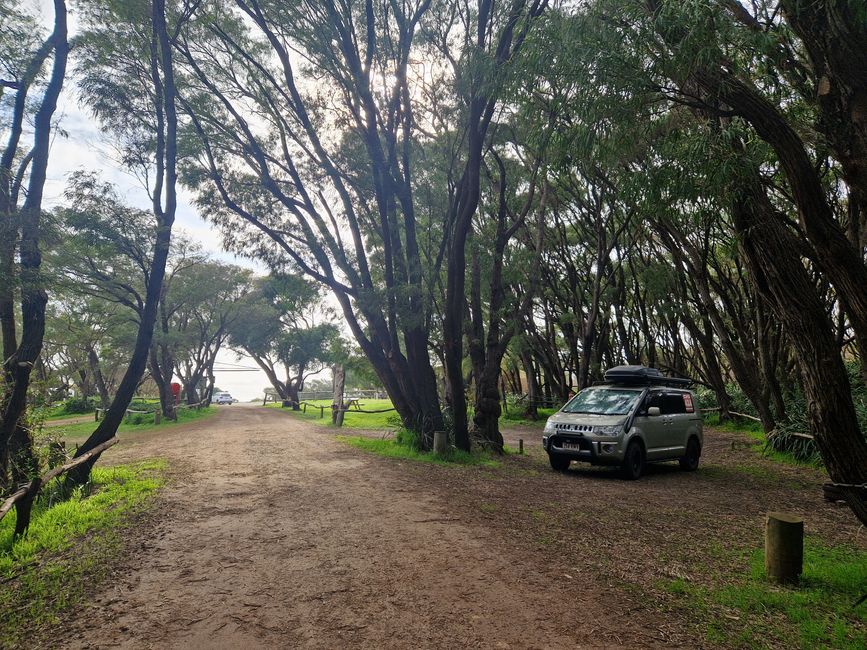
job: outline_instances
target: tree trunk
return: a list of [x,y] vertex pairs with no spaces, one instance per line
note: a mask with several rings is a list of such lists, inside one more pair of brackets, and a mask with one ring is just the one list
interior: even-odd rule
[[[867,483],[867,441],[859,428],[847,372],[835,341],[833,326],[814,285],[797,255],[798,244],[791,232],[783,225],[785,217],[777,214],[761,186],[757,171],[740,186],[740,195],[733,208],[734,224],[747,262],[758,290],[768,302],[785,329],[800,363],[811,431],[831,479],[838,484],[857,485]],[[867,503],[857,497],[848,501],[863,524],[867,524]]]
[[533,420],[538,420],[538,415],[537,409],[539,398],[539,388],[536,374],[533,363],[532,356],[529,350],[522,350],[520,355],[522,364],[527,382],[527,405],[525,411],[525,416]]
[[[52,73],[33,123],[34,141],[27,197],[19,213],[21,231],[19,253],[21,309],[21,340],[11,355],[3,357],[5,382],[0,425],[0,490],[6,487],[7,471],[11,469],[12,484],[17,484],[31,479],[38,468],[29,431],[20,420],[25,411],[31,372],[42,350],[45,327],[45,312],[47,297],[41,272],[42,257],[40,247],[42,204],[51,137],[51,123],[65,76],[68,51],[66,6],[64,0],[54,0],[55,20],[53,33],[49,40],[55,52]],[[6,294],[0,297],[4,345],[11,348],[8,327],[15,327],[7,312]],[[31,502],[26,501],[16,507],[20,521],[29,521]],[[6,214],[1,214],[4,220],[12,220],[16,209],[7,194]],[[0,173],[6,168],[6,156],[13,160],[17,149],[10,141],[10,147],[5,151]],[[16,98],[16,115],[20,104],[23,111],[24,95]],[[12,280],[5,276],[0,283],[5,286]],[[35,72],[42,68],[43,56]],[[5,266],[7,261],[0,261]]]
[[297,384],[293,381],[286,381],[286,397],[291,403],[292,411],[299,411],[300,410],[299,390]]
[[175,399],[171,389],[170,380],[171,376],[170,371],[161,366],[157,349],[160,345],[153,342],[149,354],[151,376],[157,386],[160,400],[160,409],[164,417],[168,419],[176,419],[175,404]]
[[333,367],[333,388],[332,411],[332,424],[341,427],[343,423],[344,415],[344,395],[345,379],[346,375],[345,366],[341,364]]
[[103,409],[109,408],[110,400],[110,396],[100,366],[98,357],[92,346],[88,351],[88,361],[100,399],[100,404]]
[[[177,125],[175,106],[175,86],[172,63],[172,52],[165,21],[165,0],[152,0],[152,21],[153,43],[151,69],[156,95],[156,158],[157,170],[154,190],[152,194],[153,210],[158,225],[144,305],[132,357],[111,405],[97,428],[76,453],[74,457],[79,457],[113,437],[122,420],[146,367],[159,305],[177,203],[176,189]],[[98,455],[67,473],[66,488],[85,483],[92,467],[98,459]],[[165,206],[162,202],[163,182],[165,187]]]

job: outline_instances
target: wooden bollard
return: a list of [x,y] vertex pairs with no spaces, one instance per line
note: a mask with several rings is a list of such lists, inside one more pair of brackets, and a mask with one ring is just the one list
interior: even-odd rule
[[155,412],[154,410],[154,424],[158,426],[161,422],[161,420],[162,414],[160,410],[156,410]]
[[523,455],[524,453],[524,443],[523,439],[519,439],[519,455]]
[[435,431],[433,439],[433,450],[435,454],[441,455],[446,453],[448,448],[448,436],[446,431]]
[[95,421],[98,422],[99,420],[99,413],[100,409],[98,408],[96,409],[95,410]]
[[765,532],[765,568],[768,579],[773,582],[780,583],[792,583],[797,581],[802,572],[803,564],[803,539],[804,523],[802,518],[792,514],[780,512],[771,512],[767,514]]

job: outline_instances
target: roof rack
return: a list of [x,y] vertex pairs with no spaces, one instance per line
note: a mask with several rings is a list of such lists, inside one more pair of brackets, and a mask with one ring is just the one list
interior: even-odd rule
[[658,369],[637,365],[625,365],[611,368],[605,372],[605,382],[629,385],[657,385],[673,387],[687,388],[694,382],[690,378],[664,377]]

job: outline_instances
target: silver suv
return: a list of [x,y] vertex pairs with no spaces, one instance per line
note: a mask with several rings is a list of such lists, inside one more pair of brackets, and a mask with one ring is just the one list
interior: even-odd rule
[[564,472],[574,459],[600,465],[619,465],[625,477],[634,481],[642,475],[646,462],[678,460],[683,469],[691,471],[698,468],[703,441],[703,426],[695,395],[689,390],[690,380],[663,377],[658,370],[637,366],[620,366],[605,373],[606,382],[583,390],[566,404],[560,411],[549,418],[544,429],[543,444],[553,469]]

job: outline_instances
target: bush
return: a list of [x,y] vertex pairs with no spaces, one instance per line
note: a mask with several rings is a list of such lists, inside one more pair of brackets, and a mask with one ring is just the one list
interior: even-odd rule
[[66,399],[63,405],[63,412],[70,414],[83,414],[93,412],[95,408],[95,402],[91,398],[79,397],[73,397]]

